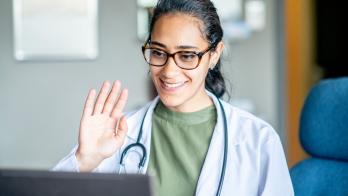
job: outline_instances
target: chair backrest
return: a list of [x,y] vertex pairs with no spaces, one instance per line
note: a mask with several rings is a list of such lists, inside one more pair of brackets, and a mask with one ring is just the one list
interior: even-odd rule
[[290,172],[294,188],[295,195],[316,196],[321,195],[329,196],[331,195],[348,196],[348,76],[343,78],[323,80],[311,90],[306,100],[302,110],[300,122],[300,140],[304,150],[312,157],[299,163],[292,168]]

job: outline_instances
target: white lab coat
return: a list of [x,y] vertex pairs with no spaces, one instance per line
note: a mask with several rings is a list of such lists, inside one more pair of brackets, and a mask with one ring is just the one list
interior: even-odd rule
[[[232,195],[241,196],[252,196],[256,195],[269,196],[290,196],[294,195],[292,185],[283,150],[279,137],[272,127],[267,123],[251,114],[222,101],[223,106],[226,113],[228,125],[228,153],[226,171],[221,194],[223,196],[228,196]],[[200,176],[197,184],[196,191],[196,196],[212,196],[216,194],[220,176],[224,150],[224,135],[222,111],[215,96],[208,92],[209,96],[212,98],[217,110],[217,122]],[[142,173],[146,173],[150,155],[151,133],[152,116],[154,108],[159,100],[158,96],[157,98],[139,110],[127,115],[128,131],[124,146],[112,156],[104,160],[94,171],[97,172],[108,172],[115,173],[119,171],[119,163],[120,155],[124,148],[130,144],[136,142],[141,122],[144,117],[146,111],[148,111],[144,121],[144,128],[141,142],[147,150],[147,159]],[[77,146],[52,169],[58,171],[74,171],[78,172],[78,168],[75,153]],[[136,169],[140,159],[135,159],[130,156],[125,163],[132,167]]]

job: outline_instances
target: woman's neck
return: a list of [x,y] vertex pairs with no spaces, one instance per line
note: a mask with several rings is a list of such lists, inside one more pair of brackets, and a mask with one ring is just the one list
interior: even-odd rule
[[212,100],[207,93],[207,92],[204,91],[204,93],[195,96],[181,104],[176,106],[165,106],[169,109],[176,112],[182,112],[186,113],[191,112],[195,112],[203,109],[212,105],[213,105],[213,101]]

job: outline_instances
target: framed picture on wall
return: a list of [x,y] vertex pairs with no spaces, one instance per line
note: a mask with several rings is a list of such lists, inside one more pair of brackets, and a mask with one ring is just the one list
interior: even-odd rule
[[36,0],[13,0],[14,43],[14,53],[15,59],[19,61],[36,60],[87,60],[97,58],[98,54],[98,0],[52,0],[48,1]]

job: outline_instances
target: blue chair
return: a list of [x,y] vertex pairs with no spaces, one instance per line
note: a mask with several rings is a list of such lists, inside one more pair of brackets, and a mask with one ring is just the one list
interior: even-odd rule
[[290,171],[295,193],[296,196],[348,196],[348,76],[343,78],[323,80],[311,90],[306,100],[302,110],[300,122],[300,140],[304,149],[311,157],[295,165]]

